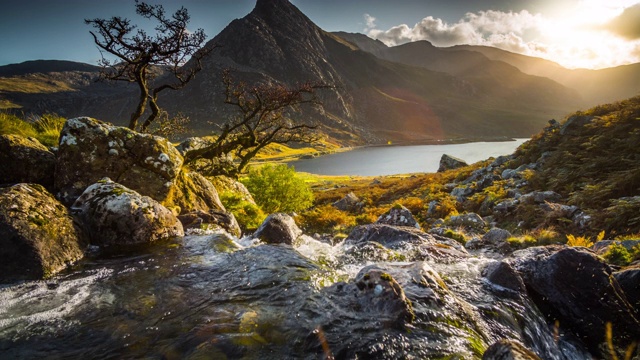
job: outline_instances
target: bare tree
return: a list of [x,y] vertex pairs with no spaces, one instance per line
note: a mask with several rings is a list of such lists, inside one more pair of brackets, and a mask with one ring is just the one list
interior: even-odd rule
[[320,106],[321,104],[316,95],[316,90],[333,87],[322,83],[308,82],[291,87],[280,84],[262,84],[250,87],[244,82],[235,83],[231,76],[230,70],[223,71],[222,80],[225,86],[225,103],[237,109],[237,115],[228,122],[220,126],[220,131],[211,143],[185,153],[185,163],[193,164],[200,160],[206,160],[207,165],[198,169],[212,175],[224,175],[235,177],[242,173],[251,160],[258,152],[271,143],[283,144],[295,142],[311,143],[317,141],[318,137],[315,124],[295,123],[287,116],[292,112],[299,110],[301,105]]
[[[157,103],[159,93],[167,89],[177,90],[185,86],[202,67],[201,60],[213,48],[203,49],[206,36],[202,28],[191,33],[187,28],[190,18],[187,10],[182,7],[169,18],[165,14],[164,8],[160,5],[150,5],[136,0],[136,13],[144,18],[157,21],[156,34],[152,36],[131,23],[127,18],[113,17],[109,19],[86,19],[85,23],[94,27],[98,31],[90,32],[102,55],[101,65],[103,78],[111,80],[131,82],[137,83],[140,91],[138,104],[130,119],[129,128],[137,131],[139,121],[145,111],[147,102],[152,112],[139,129],[143,131],[161,115],[162,111]],[[151,84],[154,66],[166,67],[173,77],[165,83]],[[105,53],[115,56],[115,61],[105,58]],[[191,56],[193,64],[184,66]]]

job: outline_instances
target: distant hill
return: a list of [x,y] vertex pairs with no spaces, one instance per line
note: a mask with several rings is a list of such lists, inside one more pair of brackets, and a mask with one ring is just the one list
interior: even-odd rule
[[94,72],[96,73],[100,71],[100,67],[83,63],[69,61],[51,60],[34,60],[32,61],[28,61],[17,64],[11,64],[3,66],[0,66],[0,77],[7,77],[38,73],[67,72],[75,71],[82,72]]
[[[321,92],[324,110],[307,109],[291,115],[294,120],[319,123],[322,132],[344,144],[400,142],[422,142],[436,139],[465,138],[527,137],[541,129],[550,118],[561,117],[582,104],[578,91],[549,78],[527,74],[514,64],[494,60],[479,51],[468,49],[437,48],[424,41],[391,48],[362,34],[329,33],[321,29],[287,0],[258,0],[252,12],[243,18],[235,20],[205,46],[220,45],[203,59],[203,69],[182,91],[162,93],[160,104],[171,113],[183,113],[192,119],[191,125],[200,135],[213,130],[211,122],[220,124],[232,116],[232,109],[223,103],[222,71],[229,68],[234,71],[234,76],[249,83],[262,82],[294,84],[310,80],[335,85],[335,89]],[[0,78],[0,104],[5,101],[25,112],[53,111],[65,116],[87,115],[125,125],[135,105],[135,85],[97,82],[97,68],[90,65],[65,62],[28,62],[17,68],[3,69],[7,75]],[[35,91],[31,81],[54,87],[56,91]],[[21,86],[28,88],[30,92],[21,92]]]

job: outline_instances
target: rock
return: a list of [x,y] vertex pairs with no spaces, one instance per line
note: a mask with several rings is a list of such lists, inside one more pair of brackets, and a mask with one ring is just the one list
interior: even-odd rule
[[630,304],[635,308],[637,313],[640,313],[640,266],[635,266],[637,267],[630,268],[614,273],[615,278],[619,284],[625,295]]
[[540,207],[543,211],[550,214],[554,218],[566,218],[571,219],[575,213],[576,214],[580,209],[576,206],[567,205],[550,202],[547,201],[541,204]]
[[249,191],[244,184],[230,177],[219,175],[221,176],[208,177],[208,178],[219,193],[230,192],[239,195],[243,201],[246,201],[255,205],[255,201],[252,195]]
[[528,349],[518,341],[502,339],[491,345],[485,352],[482,358],[484,360],[541,360],[537,355]]
[[163,138],[135,132],[126,128],[113,126],[88,117],[68,119],[61,132],[55,176],[55,187],[58,192],[58,197],[66,204],[71,204],[90,185],[105,177],[109,178],[141,194],[162,202],[169,196],[183,163],[183,158],[173,145],[167,140]]
[[519,200],[511,199],[501,201],[494,206],[493,210],[500,212],[507,212],[511,211],[515,209],[519,203]]
[[253,236],[268,244],[283,244],[294,245],[299,236],[302,235],[302,231],[298,227],[292,217],[283,213],[275,213],[270,215],[269,215],[256,231]]
[[609,266],[601,259],[587,249],[578,247],[548,246],[544,247],[533,247],[512,253],[513,259],[509,261],[521,276],[531,297],[538,307],[550,321],[559,320],[561,327],[572,330],[596,354],[598,350],[598,345],[604,342],[605,326],[607,322],[612,322],[614,343],[624,346],[640,338],[640,323],[636,317],[635,311],[627,301]]
[[420,225],[418,223],[414,218],[410,210],[405,207],[400,205],[396,205],[387,212],[383,214],[377,219],[376,224],[384,224],[396,226],[401,226],[412,227],[420,229]]
[[514,157],[510,155],[504,155],[502,156],[498,156],[491,164],[491,166],[495,168],[503,165],[507,162],[511,160]]
[[194,151],[200,150],[209,146],[214,145],[215,139],[211,137],[191,137],[182,141],[176,148],[180,154],[184,158],[189,158]]
[[385,224],[369,224],[355,227],[345,240],[345,245],[357,247],[352,251],[359,251],[370,243],[380,244],[386,248],[400,252],[406,260],[422,260],[426,258],[434,260],[448,260],[464,258],[468,256],[466,250],[458,243],[451,239],[429,234],[421,231],[413,227],[398,227]]
[[526,288],[522,279],[512,266],[508,263],[503,261],[497,261],[489,264],[482,270],[482,276],[486,278],[491,283],[499,287],[493,287],[494,291],[501,295],[511,295],[526,294]]
[[353,192],[349,192],[346,196],[339,200],[333,203],[332,206],[339,210],[344,211],[357,211],[361,209],[364,205],[361,201]]
[[35,183],[43,185],[45,188],[52,189],[54,180],[55,163],[56,159],[54,154],[38,141],[34,138],[27,138],[16,135],[0,135],[0,169],[0,184]]
[[467,166],[469,165],[463,160],[452,156],[447,154],[443,154],[440,160],[439,167],[437,171],[438,172],[443,172],[448,170],[455,169]]
[[207,212],[200,210],[194,210],[194,211],[184,214],[178,216],[178,218],[185,230],[212,230],[212,228],[221,228],[233,236],[240,237],[242,232],[237,221],[232,213],[224,211],[210,210]]
[[556,192],[550,191],[534,191],[520,196],[518,200],[522,203],[534,203],[541,204],[545,202],[557,202],[561,200],[562,196]]
[[92,244],[101,246],[122,245],[129,245],[149,243],[162,239],[178,236],[184,236],[183,227],[174,214],[155,200],[147,196],[143,196],[132,190],[107,178],[87,188],[72,206],[72,210],[76,212],[83,221],[83,225],[89,236]]
[[607,252],[610,246],[614,243],[621,245],[630,251],[636,246],[640,245],[640,240],[603,240],[596,242],[593,246],[592,250],[596,252],[597,254],[601,255]]
[[455,215],[450,217],[447,221],[447,226],[458,227],[463,227],[472,230],[479,231],[483,230],[486,226],[486,224],[480,215],[473,213],[465,213],[467,214]]
[[573,215],[572,220],[574,225],[579,229],[583,230],[588,228],[591,222],[592,218],[591,216],[581,211],[580,211]]
[[75,224],[69,211],[60,203],[43,186],[36,184],[19,184],[0,189],[0,282],[48,278],[63,269],[69,264],[81,259],[83,255],[81,248],[85,240],[83,233]]
[[177,210],[175,212],[184,214],[195,211],[204,211],[225,212],[225,209],[219,198],[217,190],[210,181],[203,176],[196,172],[190,172],[180,171],[179,175],[177,176],[172,185],[169,192],[161,203],[168,208]]
[[518,175],[517,171],[514,169],[506,169],[502,171],[501,175],[502,179],[506,180],[514,178]]
[[474,193],[474,189],[470,186],[459,186],[454,188],[451,192],[451,196],[456,197],[456,199],[460,202],[464,201],[466,197],[470,196]]
[[575,135],[579,134],[584,126],[592,122],[593,120],[599,118],[594,116],[576,116],[569,117],[567,120],[562,126],[559,133],[561,135]]

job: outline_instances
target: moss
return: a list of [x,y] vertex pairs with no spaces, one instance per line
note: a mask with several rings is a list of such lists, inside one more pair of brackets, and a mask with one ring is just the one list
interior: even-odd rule
[[382,273],[380,276],[381,279],[387,281],[393,281],[393,279],[391,275],[387,273]]

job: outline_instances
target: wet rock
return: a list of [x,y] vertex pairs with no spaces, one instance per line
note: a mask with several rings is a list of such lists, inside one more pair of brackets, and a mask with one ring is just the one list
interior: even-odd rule
[[605,324],[610,321],[613,325],[614,342],[624,346],[640,338],[640,323],[637,319],[635,311],[627,301],[610,268],[606,263],[587,249],[574,247],[548,246],[530,248],[513,253],[511,263],[521,276],[533,300],[550,321],[559,320],[561,327],[571,329],[594,353],[598,351],[598,345],[604,342]]
[[482,271],[482,276],[486,278],[491,283],[499,287],[492,287],[493,290],[499,294],[504,295],[517,295],[526,293],[526,288],[522,279],[512,266],[508,263],[503,261],[489,263]]
[[447,154],[443,154],[440,160],[439,167],[437,171],[438,172],[443,172],[449,170],[460,168],[468,165],[464,160],[457,158]]
[[116,183],[107,178],[88,187],[75,202],[71,209],[78,213],[89,236],[92,244],[101,246],[120,245],[130,245],[148,243],[167,238],[178,236],[184,236],[183,227],[174,214],[155,200],[147,196],[143,196],[125,186]]
[[485,222],[479,214],[473,213],[465,213],[467,214],[457,215],[451,216],[446,222],[448,226],[457,227],[464,227],[464,228],[476,231],[482,231],[486,226]]
[[484,360],[541,360],[538,356],[516,340],[505,340],[503,339],[493,344],[487,349],[482,358]]
[[364,205],[360,199],[352,192],[349,192],[346,196],[339,200],[333,203],[332,206],[339,210],[344,211],[357,211],[361,209]]
[[0,189],[0,282],[5,282],[19,280],[48,278],[63,269],[69,264],[75,262],[83,257],[81,246],[85,239],[81,230],[75,225],[72,217],[68,210],[60,203],[43,186],[36,184],[19,184]]
[[635,308],[637,313],[640,313],[640,266],[635,266],[635,267],[616,272],[614,275],[625,295],[630,304]]
[[35,138],[27,138],[17,135],[0,135],[0,169],[0,184],[33,183],[40,184],[51,190],[53,184],[55,165],[55,155]]
[[420,229],[420,226],[413,216],[409,209],[403,206],[399,205],[400,206],[395,206],[387,212],[383,214],[377,219],[376,224],[384,224],[396,226],[412,227]]
[[433,235],[421,231],[413,227],[399,227],[383,224],[369,224],[355,227],[345,241],[345,246],[355,246],[354,252],[370,243],[376,243],[381,245],[388,249],[394,250],[401,254],[407,260],[417,260],[430,259],[435,261],[442,260],[450,260],[464,258],[469,256],[462,246],[451,239]]
[[178,218],[185,230],[192,230],[196,229],[201,230],[211,230],[218,227],[223,229],[233,236],[240,237],[241,233],[241,230],[233,214],[229,212],[212,210],[206,211],[196,210],[185,214],[179,215]]
[[170,193],[173,185],[180,172],[183,162],[182,156],[169,141],[163,138],[135,132],[127,128],[114,126],[88,117],[82,117],[67,120],[61,132],[55,176],[55,184],[59,197],[65,204],[70,204],[90,185],[105,177],[109,178],[135,191],[161,202],[165,200]]
[[257,238],[266,243],[273,244],[283,244],[294,245],[299,236],[302,235],[302,231],[298,227],[292,217],[283,213],[275,213],[268,216],[253,235],[253,237]]

